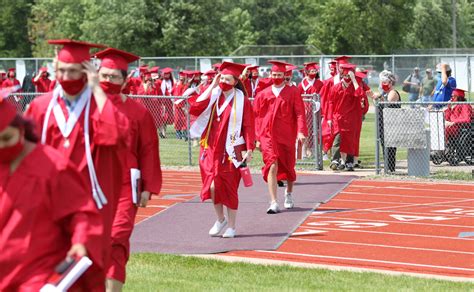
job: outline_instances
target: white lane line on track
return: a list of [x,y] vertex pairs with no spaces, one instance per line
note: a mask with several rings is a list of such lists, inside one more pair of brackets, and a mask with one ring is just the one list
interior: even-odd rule
[[431,238],[435,238],[446,239],[455,240],[470,241],[474,241],[474,238],[461,238],[456,235],[455,237],[441,236],[430,235],[412,234],[408,233],[388,232],[379,231],[359,230],[355,230],[344,228],[346,229],[338,228],[332,228],[321,226],[313,226],[305,224],[304,223],[301,227],[301,228],[308,229],[326,230],[340,231],[351,232],[359,232],[364,233],[381,234],[392,235],[403,236],[414,237]]
[[409,247],[390,245],[370,244],[364,243],[350,242],[340,241],[322,240],[312,239],[298,238],[294,238],[290,237],[289,240],[305,241],[312,242],[321,242],[325,243],[349,245],[364,246],[377,247],[388,248],[401,249],[412,250],[436,252],[451,253],[459,254],[474,255],[474,252],[455,251],[451,250],[432,249],[428,248],[423,248]]
[[451,184],[452,188],[446,189],[431,189],[413,188],[407,187],[387,186],[373,186],[367,185],[351,184],[350,187],[365,188],[387,189],[400,189],[407,190],[424,191],[431,192],[429,191],[440,192],[446,192],[446,191],[450,192],[454,192],[467,193],[472,194],[472,191],[466,190],[458,190],[452,189],[456,186]]
[[342,257],[332,256],[314,255],[299,253],[284,252],[278,251],[273,251],[257,250],[257,252],[264,253],[276,254],[289,255],[299,256],[303,257],[320,258],[332,259],[345,260],[361,262],[369,262],[395,265],[406,266],[423,267],[440,269],[449,270],[456,270],[473,272],[474,269],[465,268],[457,267],[452,267],[432,265],[420,264],[403,262],[387,261],[380,260],[364,259],[358,258]]
[[[422,223],[410,222],[404,221],[404,222],[396,220],[391,221],[387,220],[366,219],[365,217],[364,219],[358,218],[346,217],[326,216],[325,214],[322,214],[318,215],[310,215],[309,218],[314,219],[344,219],[356,221],[364,221],[377,222],[381,222],[393,224],[393,223],[398,224],[403,224],[403,225],[407,224],[418,225],[429,226],[448,227],[461,228],[465,229],[471,227],[464,225],[454,225],[444,224]],[[344,213],[348,215],[350,214],[348,213]],[[328,214],[330,213],[325,213]]]
[[[446,195],[445,197],[439,196],[421,196],[415,195],[395,194],[374,193],[359,192],[347,191],[343,191],[339,193],[339,195],[343,194],[354,195],[362,195],[373,196],[388,197],[392,197],[413,198],[434,199],[447,199]],[[449,197],[449,199],[469,199],[467,198],[463,198]]]

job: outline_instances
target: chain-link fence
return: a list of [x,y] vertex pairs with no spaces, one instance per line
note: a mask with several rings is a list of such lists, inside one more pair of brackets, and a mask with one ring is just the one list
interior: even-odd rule
[[[199,150],[199,141],[196,139],[190,139],[189,132],[190,126],[197,117],[193,116],[189,114],[189,103],[187,97],[175,96],[134,95],[128,97],[141,104],[149,111],[153,119],[157,134],[160,139],[160,156],[162,164],[168,166],[185,166],[198,164]],[[300,144],[295,141],[296,149],[297,167],[314,170],[323,170],[321,146],[321,120],[319,100],[319,95],[304,95],[305,112],[309,133],[305,143]],[[43,93],[12,93],[7,98],[8,101],[15,105],[19,113],[24,112],[31,101]],[[263,162],[260,152],[256,151],[252,163],[253,167],[259,167],[263,166]]]
[[375,102],[375,108],[375,161],[376,173],[393,174],[407,174],[413,176],[429,176],[439,171],[473,173],[474,137],[474,102],[419,103],[409,102]]

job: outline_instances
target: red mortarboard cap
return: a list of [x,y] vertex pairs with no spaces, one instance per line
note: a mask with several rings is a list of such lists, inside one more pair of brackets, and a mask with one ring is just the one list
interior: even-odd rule
[[356,72],[355,75],[357,77],[363,79],[367,77],[367,74],[366,73],[361,71],[362,72]]
[[164,74],[173,72],[173,69],[169,67],[165,67],[167,68],[163,68],[161,71],[161,73],[162,73]]
[[128,64],[135,61],[139,59],[139,56],[120,50],[113,48],[108,48],[93,55],[102,60],[100,67],[106,67],[106,68],[122,70],[127,71],[128,69]]
[[217,72],[211,69],[211,70],[206,71],[206,72],[203,74],[207,76],[211,75],[215,75]]
[[254,71],[258,71],[259,66],[257,65],[252,65],[254,66],[249,66],[247,70],[250,72]]
[[16,68],[10,68],[9,67],[8,72],[15,72],[16,70]]
[[179,74],[179,76],[186,76],[187,75],[186,71],[180,71]]
[[305,69],[307,70],[311,70],[313,69],[318,70],[319,68],[318,63],[316,62],[306,62],[308,63],[304,63]]
[[232,75],[236,77],[240,76],[241,72],[242,73],[246,66],[243,64],[236,63],[224,61],[220,66],[219,69],[223,75]]
[[59,51],[58,56],[58,60],[62,62],[69,63],[82,63],[82,62],[90,59],[90,51],[89,53],[90,48],[103,48],[106,46],[86,42],[70,40],[71,39],[63,39],[59,40],[49,40],[48,43],[55,45],[63,45],[63,48]]
[[355,71],[356,66],[357,65],[348,63],[346,64],[341,64],[340,67],[343,71],[343,73],[345,73],[349,71]]
[[220,63],[216,63],[212,65],[212,67],[218,70],[220,70],[220,66],[223,64]]
[[47,67],[42,67],[38,70],[40,71],[47,72]]
[[352,58],[353,57],[347,56],[339,56],[334,59],[339,65],[344,64],[348,64],[348,60]]
[[267,62],[274,65],[272,66],[271,71],[274,72],[283,72],[283,74],[286,70],[286,66],[291,64],[281,61],[273,60],[271,60]]
[[194,75],[196,75],[201,76],[202,74],[202,72],[198,70],[194,70],[196,71],[192,71]]
[[452,95],[455,95],[461,97],[465,97],[465,90],[459,89],[457,88],[453,90]]
[[298,67],[294,65],[290,64],[286,66],[286,68],[285,72],[287,73],[291,73],[293,70],[298,69]]
[[15,117],[17,113],[15,106],[3,98],[3,96],[0,96],[0,131],[2,131],[8,126],[9,126]]
[[151,68],[150,68],[149,72],[152,73],[159,73],[159,66],[155,66]]

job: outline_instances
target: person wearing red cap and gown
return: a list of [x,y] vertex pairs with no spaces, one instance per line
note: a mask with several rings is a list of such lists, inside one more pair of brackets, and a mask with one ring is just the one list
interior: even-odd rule
[[[445,134],[448,144],[459,135],[459,132],[462,127],[469,127],[473,119],[473,112],[471,104],[457,104],[453,106],[449,103],[444,113],[445,117]],[[465,91],[457,88],[453,90],[451,98],[451,102],[461,102],[466,101],[465,96]]]
[[130,129],[129,146],[121,156],[125,159],[123,171],[123,184],[112,228],[112,260],[107,273],[107,291],[120,291],[126,277],[125,269],[130,253],[130,240],[138,207],[132,201],[131,169],[140,169],[142,188],[140,207],[145,207],[150,196],[159,194],[162,184],[162,176],[159,153],[159,142],[152,116],[143,105],[127,97],[122,91],[125,85],[125,81],[128,64],[139,59],[136,55],[116,49],[109,48],[94,55],[102,61],[98,72],[101,86],[118,109],[129,119]]
[[33,77],[32,81],[36,88],[36,92],[38,93],[42,93],[49,92],[50,90],[51,85],[51,81],[49,78],[49,74],[46,67],[41,67],[37,75],[38,76]]
[[339,78],[340,70],[337,63],[349,63],[346,61],[352,57],[342,56],[336,58],[329,62],[329,68],[331,77],[323,81],[323,85],[320,91],[321,105],[321,114],[322,120],[321,125],[322,129],[323,151],[324,155],[323,159],[325,160],[329,159],[326,155],[333,145],[334,135],[331,122],[328,123],[327,115],[329,110],[329,96],[332,88],[335,84],[339,83]]
[[3,81],[2,86],[3,88],[7,88],[17,86],[21,86],[20,82],[16,78],[16,69],[14,68],[9,68],[7,74],[7,78]]
[[295,165],[296,161],[295,156],[295,144],[297,140],[302,143],[307,135],[307,129],[304,111],[304,105],[299,92],[284,84],[284,75],[287,63],[278,61],[268,61],[273,65],[271,75],[273,81],[273,85],[265,89],[257,95],[253,105],[255,113],[256,135],[257,143],[260,147],[265,165],[262,169],[264,181],[268,182],[268,187],[271,199],[270,207],[267,211],[268,214],[274,214],[279,212],[276,189],[277,185],[277,180],[285,180],[288,182],[285,194],[285,208],[292,208],[294,204],[291,194],[293,190],[293,185],[296,178]]
[[[177,98],[173,100],[174,106],[174,126],[176,133],[177,139],[183,139],[187,141],[187,132],[186,106],[186,101],[183,99]],[[181,71],[179,74],[179,80],[173,87],[171,93],[172,96],[183,96],[184,92],[188,89],[188,83],[193,81],[193,71]]]
[[[298,86],[304,100],[312,97],[308,96],[303,96],[304,95],[310,95],[319,94],[322,87],[323,83],[319,78],[319,67],[317,62],[309,62],[304,64],[305,66],[305,76]],[[305,142],[304,149],[306,150],[302,152],[308,157],[312,156],[312,150],[314,146],[314,142],[312,138],[314,136],[313,121],[314,111],[312,102],[304,102],[305,107],[306,121],[308,129],[308,138]]]
[[334,142],[332,152],[332,161],[330,166],[333,170],[337,169],[341,170],[346,169],[352,172],[353,168],[353,162],[347,159],[349,156],[354,157],[356,149],[356,132],[359,127],[358,122],[362,117],[360,109],[365,93],[362,86],[359,86],[354,74],[355,65],[351,64],[344,64],[340,66],[342,71],[340,83],[334,85],[329,96],[329,110],[327,116],[328,124],[331,120],[334,137]]
[[48,43],[63,46],[58,55],[56,75],[59,84],[54,91],[41,96],[33,100],[25,114],[34,120],[41,136],[42,143],[54,147],[75,164],[83,178],[87,181],[88,195],[93,197],[102,217],[104,229],[103,236],[104,251],[103,256],[103,266],[94,265],[86,272],[90,274],[89,290],[103,290],[105,282],[105,268],[108,264],[110,257],[110,237],[113,220],[122,185],[122,164],[119,155],[119,150],[126,146],[126,140],[128,133],[128,119],[119,112],[100,87],[96,69],[88,60],[90,59],[89,51],[90,47],[102,47],[104,46],[70,40],[55,40]]
[[356,79],[359,85],[365,93],[361,101],[360,106],[355,106],[356,111],[359,112],[354,116],[360,118],[354,121],[358,126],[355,130],[355,144],[354,157],[350,160],[354,160],[354,168],[360,168],[359,159],[360,137],[362,128],[362,124],[365,116],[369,109],[369,105],[368,96],[372,97],[373,95],[370,87],[363,80],[367,77],[366,72],[360,71],[355,73]]
[[0,97],[0,235],[0,291],[39,291],[54,272],[56,266],[68,256],[77,257],[87,256],[100,266],[102,259],[102,225],[101,218],[88,192],[85,182],[72,164],[61,153],[49,146],[37,144],[38,140],[33,123],[19,115],[13,105]]
[[[174,79],[172,73],[174,69],[167,67],[161,70],[162,77],[161,86],[160,86],[163,96],[171,96],[171,93],[174,86]],[[160,132],[160,138],[166,138],[166,125],[172,125],[174,122],[173,101],[170,99],[164,99],[163,102],[164,106],[164,110],[163,114],[164,124]]]
[[[243,86],[239,77],[245,67],[245,65],[228,62],[224,62],[221,66],[221,74],[217,75],[212,84],[199,97],[196,101],[191,103],[190,113],[198,117],[190,130],[191,137],[201,139],[200,159],[199,163],[203,185],[201,192],[202,201],[212,199],[217,218],[216,222],[209,231],[209,236],[218,236],[220,232],[228,223],[228,227],[222,237],[234,237],[236,233],[236,215],[238,207],[238,188],[241,176],[238,168],[244,160],[248,164],[252,157],[252,152],[255,147],[255,133],[253,112],[249,101],[243,90]],[[228,217],[224,217],[224,206],[226,206]],[[244,149],[246,150],[246,154],[237,153]]]

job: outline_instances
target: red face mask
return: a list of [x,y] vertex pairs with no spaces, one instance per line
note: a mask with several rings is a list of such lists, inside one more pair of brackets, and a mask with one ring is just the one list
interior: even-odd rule
[[253,75],[250,77],[254,80],[258,79],[258,75]]
[[311,73],[309,75],[308,73],[308,77],[311,79],[314,79],[316,77],[316,73]]
[[344,82],[346,82],[347,84],[351,83],[351,78],[349,77],[345,77],[343,78]]
[[75,80],[58,80],[64,91],[68,94],[74,96],[80,93],[81,91],[84,87],[87,81],[85,77]]
[[385,92],[389,92],[391,88],[391,85],[389,84],[383,84],[382,82],[382,90]]
[[16,144],[8,147],[0,148],[0,163],[3,164],[9,164],[17,158],[22,151],[24,147],[24,145],[23,138],[20,138]]
[[163,78],[165,80],[169,80],[170,78],[170,76],[168,75],[164,75]]
[[272,80],[273,84],[277,86],[281,85],[284,81],[284,78],[272,78]]
[[234,86],[227,83],[221,82],[220,81],[219,86],[224,92],[232,89]]
[[116,84],[109,81],[101,81],[100,84],[101,88],[103,89],[106,94],[120,94],[122,89],[122,85],[120,84]]

